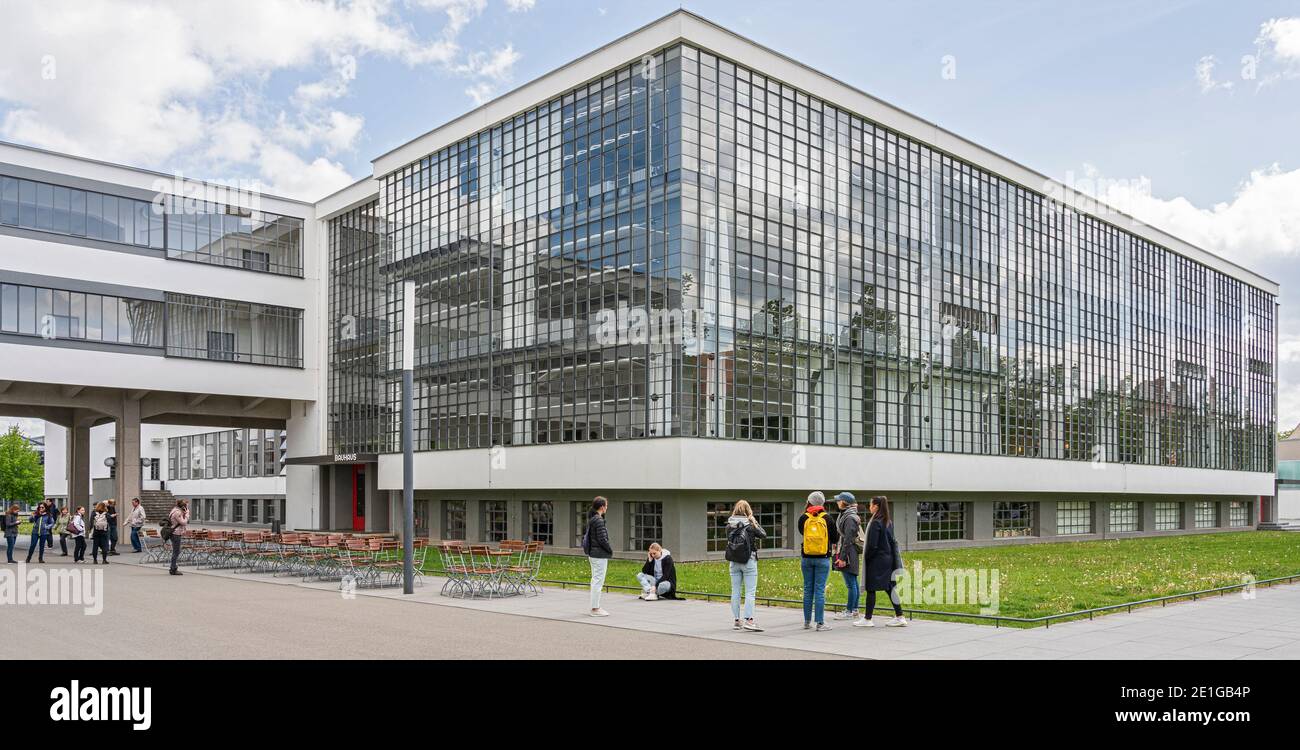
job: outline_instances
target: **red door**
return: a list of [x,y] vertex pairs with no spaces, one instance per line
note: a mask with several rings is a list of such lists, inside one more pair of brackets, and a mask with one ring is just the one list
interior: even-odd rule
[[353,466],[353,483],[352,524],[353,531],[362,532],[366,530],[365,516],[366,494],[366,477],[364,465]]

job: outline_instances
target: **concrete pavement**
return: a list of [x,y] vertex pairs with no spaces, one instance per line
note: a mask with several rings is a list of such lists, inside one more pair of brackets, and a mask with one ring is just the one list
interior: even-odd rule
[[[409,598],[394,590],[360,590],[354,600],[345,600],[333,583],[301,583],[297,579],[188,569],[185,577],[168,577],[161,566],[138,566],[138,557],[127,552],[113,560],[133,564],[108,566],[105,614],[67,625],[149,633],[150,640],[185,634],[200,658],[283,656],[297,658],[581,658],[586,657],[725,658],[747,648],[758,658],[853,657],[871,659],[1300,659],[1300,585],[1259,588],[1251,599],[1235,594],[1028,630],[936,621],[915,621],[910,627],[861,629],[832,620],[833,632],[803,631],[801,610],[761,607],[756,614],[766,633],[733,632],[729,604],[694,601],[643,602],[627,594],[605,594],[603,604],[611,618],[589,618],[587,591],[546,589],[541,596],[488,600],[451,599],[438,595],[442,580],[431,578]],[[40,614],[56,608],[25,607],[17,614],[34,624],[62,616]],[[310,623],[310,638],[301,638],[305,623]]]

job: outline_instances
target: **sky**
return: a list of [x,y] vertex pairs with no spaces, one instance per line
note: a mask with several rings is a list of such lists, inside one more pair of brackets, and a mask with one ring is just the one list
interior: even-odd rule
[[[1282,283],[1279,426],[1286,429],[1300,421],[1300,310],[1287,302],[1300,275],[1300,2],[1160,0],[1056,3],[1022,1],[695,0],[684,7],[1064,183],[1097,195],[1138,218]],[[271,193],[314,201],[369,174],[371,159],[679,7],[680,3],[657,0],[280,0],[0,0],[0,139],[198,178],[256,184]]]

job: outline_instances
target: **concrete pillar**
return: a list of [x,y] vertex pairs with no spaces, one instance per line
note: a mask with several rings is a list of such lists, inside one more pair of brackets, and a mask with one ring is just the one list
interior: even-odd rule
[[1153,532],[1155,529],[1155,500],[1139,500],[1139,504],[1141,515],[1141,519],[1140,530],[1144,532]]
[[140,402],[125,394],[121,398],[121,407],[115,427],[115,458],[116,476],[114,489],[118,516],[118,526],[119,544],[122,536],[121,531],[130,508],[132,499],[139,497],[141,490],[141,453]]
[[1057,502],[1050,500],[1036,502],[1038,513],[1036,535],[1040,537],[1054,537],[1058,535],[1058,523]]
[[66,473],[68,484],[68,504],[72,514],[79,507],[86,507],[89,513],[91,492],[90,467],[90,426],[81,424],[74,418],[73,425],[67,428],[66,451]]
[[966,504],[968,514],[967,531],[967,539],[984,541],[993,539],[993,519],[994,505],[993,501],[978,500]]

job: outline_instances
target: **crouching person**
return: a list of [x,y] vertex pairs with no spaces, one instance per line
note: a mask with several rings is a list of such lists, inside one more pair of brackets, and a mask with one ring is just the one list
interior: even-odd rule
[[636,577],[642,588],[642,593],[638,598],[651,601],[661,598],[676,599],[677,585],[675,566],[670,552],[654,542],[649,548],[646,563]]

